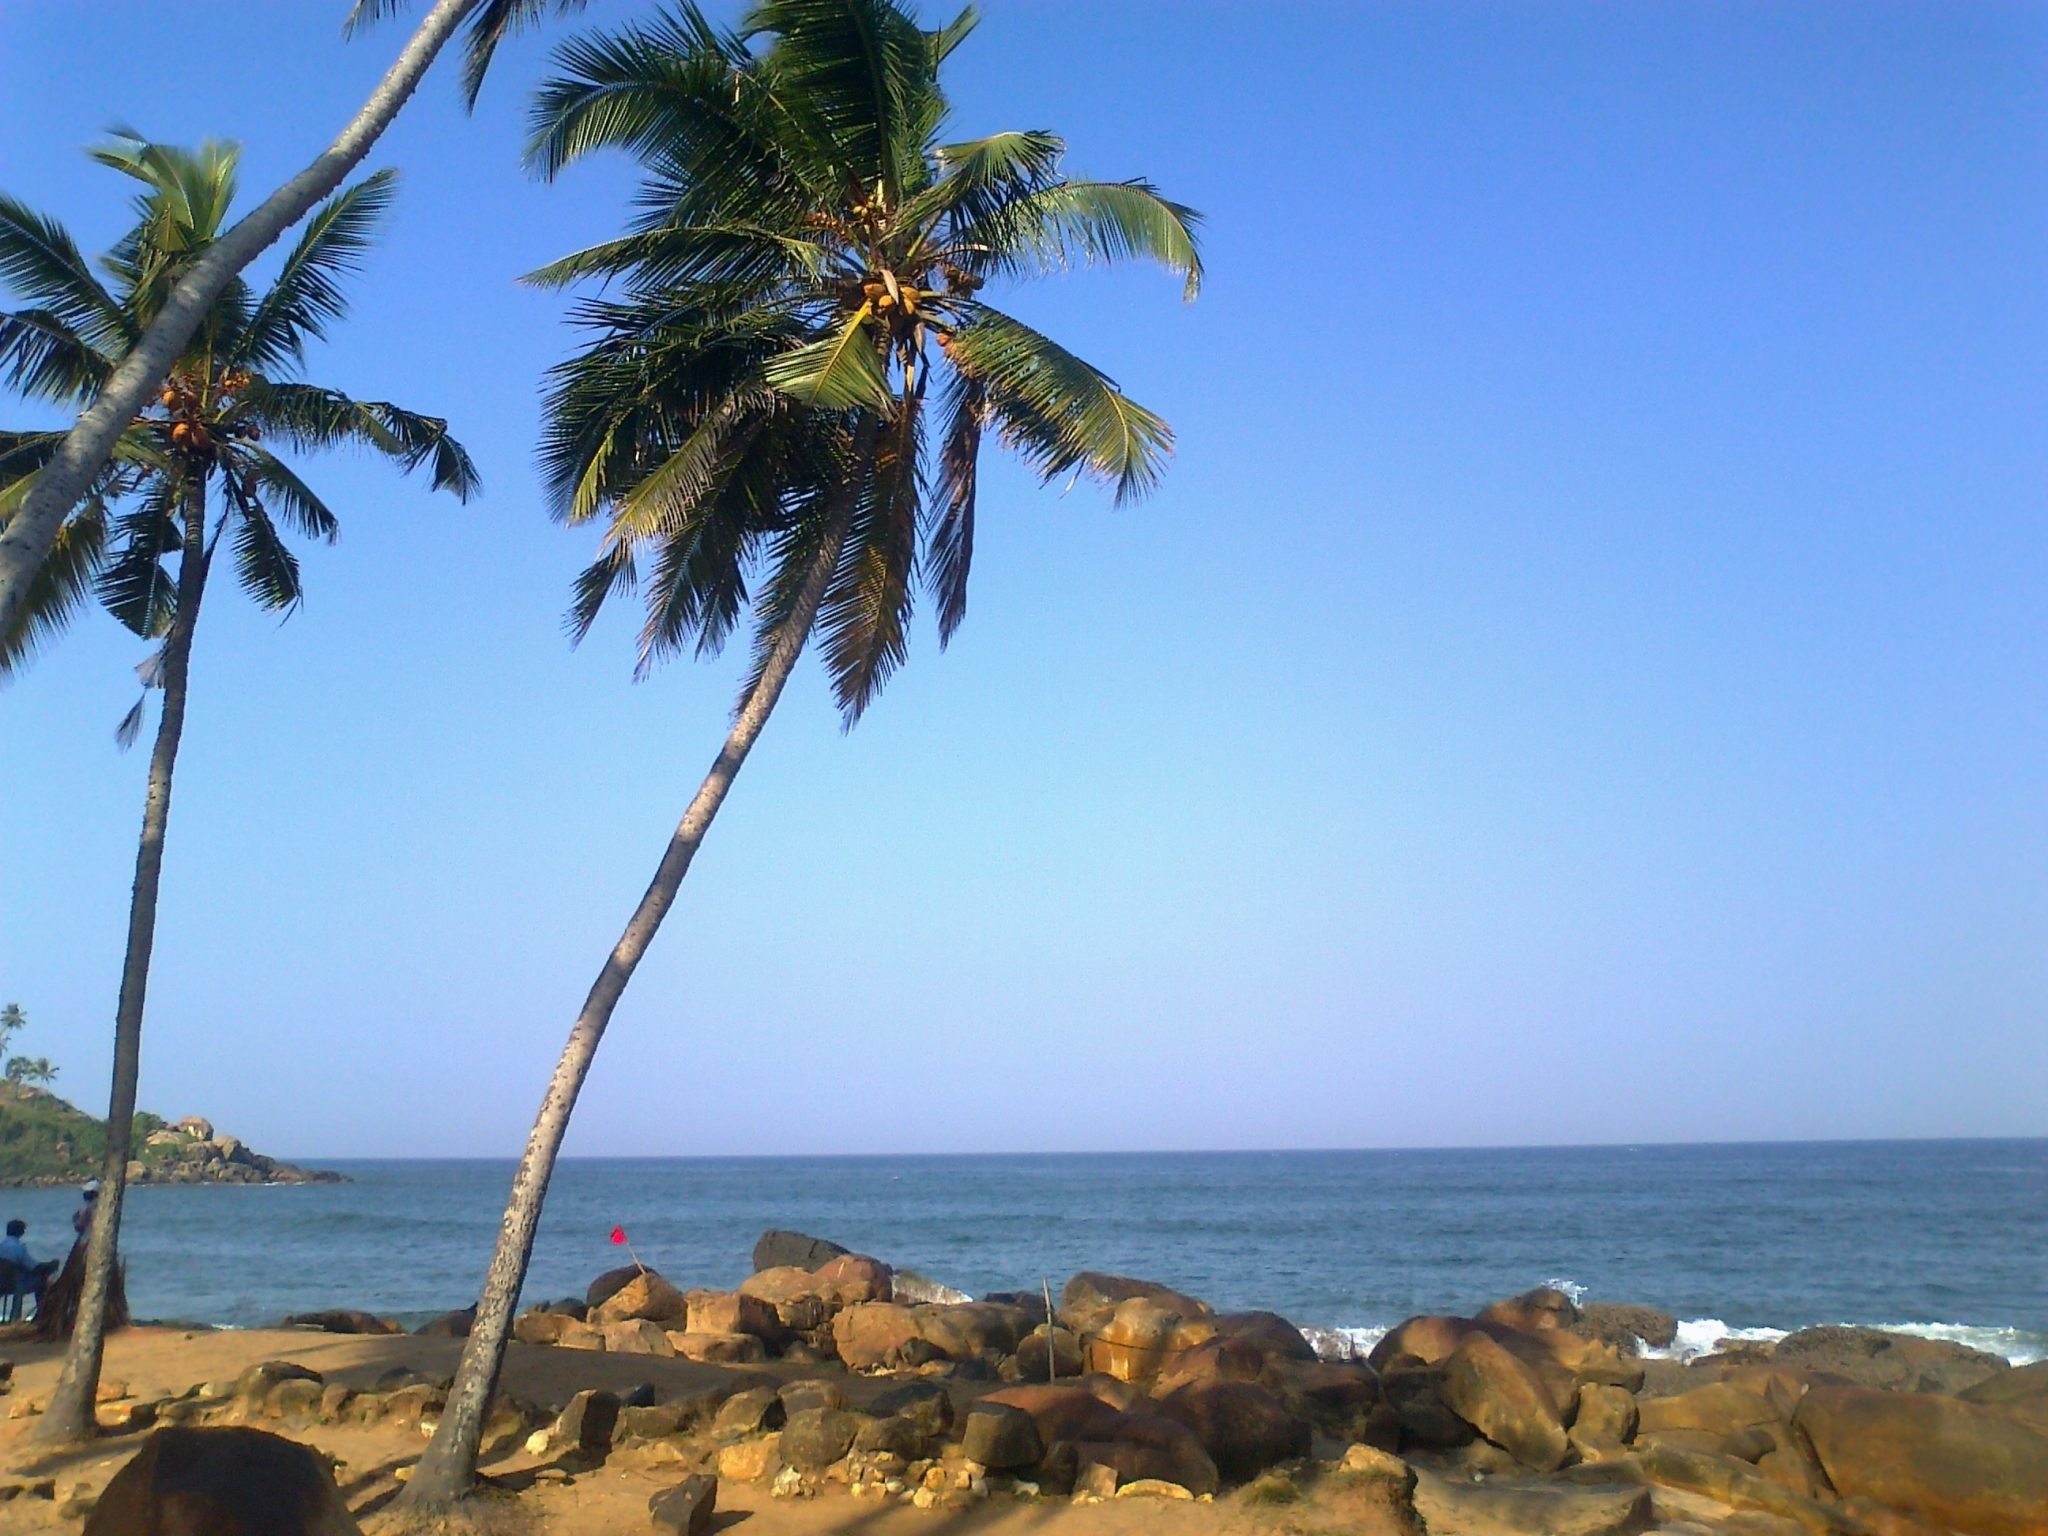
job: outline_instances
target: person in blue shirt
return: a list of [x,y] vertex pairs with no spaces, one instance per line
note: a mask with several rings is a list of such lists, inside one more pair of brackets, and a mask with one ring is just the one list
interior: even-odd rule
[[25,1221],[17,1218],[7,1222],[5,1238],[0,1238],[0,1260],[13,1264],[16,1276],[12,1295],[6,1299],[14,1302],[13,1310],[18,1309],[18,1296],[29,1295],[35,1296],[39,1308],[50,1274],[58,1267],[55,1260],[37,1263],[28,1251],[23,1240],[27,1229]]

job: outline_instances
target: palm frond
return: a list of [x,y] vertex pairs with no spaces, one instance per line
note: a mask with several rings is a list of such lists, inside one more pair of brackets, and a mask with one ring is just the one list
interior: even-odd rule
[[[139,508],[116,517],[109,532],[110,550],[98,572],[94,592],[104,608],[130,631],[145,638],[158,638],[167,632],[177,605],[177,582],[164,567],[164,560],[181,549],[182,538],[176,521],[177,489],[175,482],[160,481],[149,488]],[[197,558],[196,552],[187,552],[184,558]]]
[[287,464],[261,448],[245,446],[240,451],[237,471],[253,494],[280,519],[297,532],[332,545],[338,538],[339,520],[324,502]]
[[[473,110],[498,47],[505,38],[537,22],[550,9],[561,15],[581,10],[588,0],[482,0],[468,18],[462,83],[465,105]],[[355,0],[344,22],[344,36],[352,37],[358,32],[405,9],[410,0]]]
[[397,172],[387,169],[375,173],[331,199],[311,216],[278,276],[239,331],[235,360],[255,369],[273,369],[301,360],[307,339],[325,337],[327,325],[345,315],[347,305],[340,279],[358,270],[396,193]]
[[[97,497],[88,500],[61,526],[49,555],[32,579],[12,627],[0,637],[0,683],[26,669],[43,647],[62,634],[89,595],[104,553],[106,537],[106,507]],[[0,489],[0,527],[14,513],[34,477],[29,473]]]
[[43,217],[17,200],[0,194],[0,281],[26,302],[25,308],[50,315],[63,332],[78,339],[81,345],[103,353],[125,351],[135,338],[133,328],[117,303],[91,271],[68,232],[58,222]]
[[976,271],[1027,275],[1079,261],[1103,265],[1134,259],[1152,260],[1183,277],[1184,297],[1192,301],[1199,292],[1203,271],[1195,232],[1201,217],[1195,210],[1163,198],[1149,182],[1136,180],[1121,182],[1063,182],[1025,194],[953,229],[948,237],[962,265]]
[[917,526],[921,492],[922,412],[914,396],[900,404],[897,417],[882,434],[866,480],[868,495],[848,539],[847,553],[821,607],[818,621],[823,655],[846,728],[851,729],[905,657],[917,575]]
[[939,510],[927,540],[926,574],[935,599],[939,641],[944,648],[964,617],[974,542],[980,438],[987,409],[987,389],[977,380],[956,372],[950,380],[948,421],[938,460],[937,495]]
[[1079,467],[1113,485],[1119,503],[1145,491],[1155,482],[1173,445],[1171,431],[1163,419],[1131,400],[1102,372],[1033,329],[988,305],[968,305],[972,318],[952,333],[946,351],[954,367],[984,388],[986,409],[1001,426],[1005,439],[1044,480]]
[[858,408],[886,409],[891,397],[881,355],[866,328],[871,309],[865,303],[829,335],[782,353],[761,370],[765,382],[806,406],[831,410]]
[[630,594],[637,586],[637,568],[632,545],[615,542],[602,550],[598,557],[574,579],[572,604],[564,617],[564,627],[573,645],[579,645],[594,624],[605,602],[612,596]]
[[231,474],[226,478],[235,507],[233,547],[237,576],[244,591],[262,608],[291,612],[303,598],[299,562],[283,541],[260,501]]

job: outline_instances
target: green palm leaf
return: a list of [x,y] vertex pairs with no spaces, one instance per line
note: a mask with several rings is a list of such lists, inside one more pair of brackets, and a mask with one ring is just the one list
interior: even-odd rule
[[1172,432],[1163,419],[1128,398],[1106,375],[1033,329],[988,305],[972,304],[970,321],[952,333],[947,354],[954,367],[984,388],[988,412],[1001,424],[1007,441],[1045,480],[1078,467],[1113,485],[1119,503],[1153,486],[1172,447]]
[[24,300],[27,308],[48,314],[64,332],[95,351],[125,351],[135,335],[127,316],[90,270],[69,234],[55,221],[44,218],[15,199],[0,194],[0,281]]
[[102,606],[130,631],[147,639],[165,635],[177,606],[177,583],[164,566],[165,559],[181,550],[182,538],[176,521],[177,483],[160,478],[144,495],[139,508],[116,517],[109,535],[112,548],[98,574],[94,590]]
[[865,303],[830,335],[787,351],[770,361],[762,371],[765,382],[806,406],[832,410],[859,408],[886,410],[891,400],[890,384],[879,353],[865,326],[871,312]]
[[327,325],[345,315],[347,304],[340,280],[359,269],[396,194],[396,172],[388,169],[376,173],[330,200],[313,214],[279,274],[239,332],[235,359],[250,367],[270,371],[301,360],[307,339],[324,337]]
[[299,562],[283,541],[260,501],[231,474],[226,480],[235,506],[233,547],[237,576],[245,592],[260,606],[270,610],[284,610],[288,615],[303,597]]
[[[90,497],[61,527],[49,557],[35,574],[15,623],[0,639],[0,682],[26,667],[41,649],[63,632],[89,595],[103,558],[106,539],[106,509],[99,497]],[[0,524],[4,524],[26,492],[33,475],[25,475],[0,488]]]
[[1104,265],[1132,259],[1149,259],[1184,277],[1184,296],[1191,301],[1199,293],[1203,272],[1195,235],[1201,216],[1189,207],[1162,198],[1150,183],[1137,180],[1122,182],[1066,182],[1027,193],[955,229],[948,239],[970,270],[1026,275],[1078,261]]

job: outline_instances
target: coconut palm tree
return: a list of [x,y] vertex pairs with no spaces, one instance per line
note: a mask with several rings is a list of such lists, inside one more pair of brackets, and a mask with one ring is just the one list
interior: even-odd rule
[[54,1081],[60,1070],[52,1065],[46,1057],[31,1058],[16,1056],[7,1061],[4,1074],[7,1081],[19,1084],[28,1083],[46,1085]]
[[733,725],[571,1030],[522,1158],[450,1403],[406,1494],[414,1508],[441,1506],[465,1494],[552,1167],[576,1098],[612,1013],[803,650],[816,634],[847,726],[857,720],[904,657],[915,594],[929,593],[942,643],[963,617],[975,529],[977,460],[984,432],[993,432],[1043,477],[1087,472],[1128,498],[1150,487],[1170,446],[1170,430],[1094,367],[981,297],[985,285],[1082,262],[1149,257],[1180,275],[1191,298],[1201,278],[1192,213],[1141,182],[1084,182],[1062,176],[1062,141],[1040,130],[948,141],[940,68],[975,18],[927,32],[895,0],[763,0],[735,34],[718,30],[687,2],[658,20],[566,45],[536,102],[531,161],[548,176],[599,149],[626,149],[643,168],[635,227],[535,274],[545,284],[607,279],[611,294],[578,306],[589,343],[552,376],[543,464],[561,518],[605,525],[600,555],[578,580],[568,627],[580,639],[608,597],[638,587],[646,602],[639,646],[641,667],[689,647],[709,656],[751,617],[753,656]]
[[[0,633],[15,629],[47,562],[67,556],[58,540],[67,518],[100,481],[130,420],[154,397],[236,276],[343,182],[390,125],[442,48],[466,25],[463,90],[472,109],[496,49],[507,34],[531,23],[551,8],[559,13],[580,9],[588,0],[437,0],[357,114],[326,149],[185,268],[146,326],[106,375],[91,404],[45,455],[44,470],[16,506],[0,509]],[[350,32],[404,8],[407,0],[355,0],[344,27]]]
[[12,1002],[0,1007],[0,1057],[4,1057],[13,1036],[26,1027],[28,1021],[25,1012],[18,1003]]
[[[136,635],[157,643],[142,668],[144,693],[119,733],[132,740],[152,689],[164,695],[151,760],[120,992],[106,1156],[81,1305],[62,1377],[35,1438],[68,1441],[89,1435],[133,1124],[143,1012],[173,774],[184,723],[194,634],[217,555],[227,554],[240,587],[263,608],[288,614],[301,599],[300,567],[285,532],[332,543],[337,517],[275,449],[365,448],[465,499],[478,485],[474,466],[442,420],[297,380],[306,347],[347,312],[341,283],[363,260],[396,184],[384,171],[344,191],[315,214],[265,292],[229,281],[149,408],[128,420],[88,499],[70,514],[12,629],[0,630],[0,671],[19,666],[91,597]],[[26,303],[0,316],[0,374],[24,394],[73,405],[93,398],[174,292],[183,273],[227,228],[239,151],[211,142],[194,153],[122,135],[94,157],[142,183],[134,225],[102,260],[104,284],[60,225],[0,196],[0,276]],[[18,506],[63,439],[61,432],[0,432],[0,508]]]

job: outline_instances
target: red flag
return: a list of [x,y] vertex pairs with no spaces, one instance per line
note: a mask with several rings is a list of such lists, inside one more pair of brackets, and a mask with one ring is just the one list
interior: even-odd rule
[[610,1240],[615,1245],[623,1245],[628,1242],[627,1235],[622,1226],[615,1226],[612,1230]]

